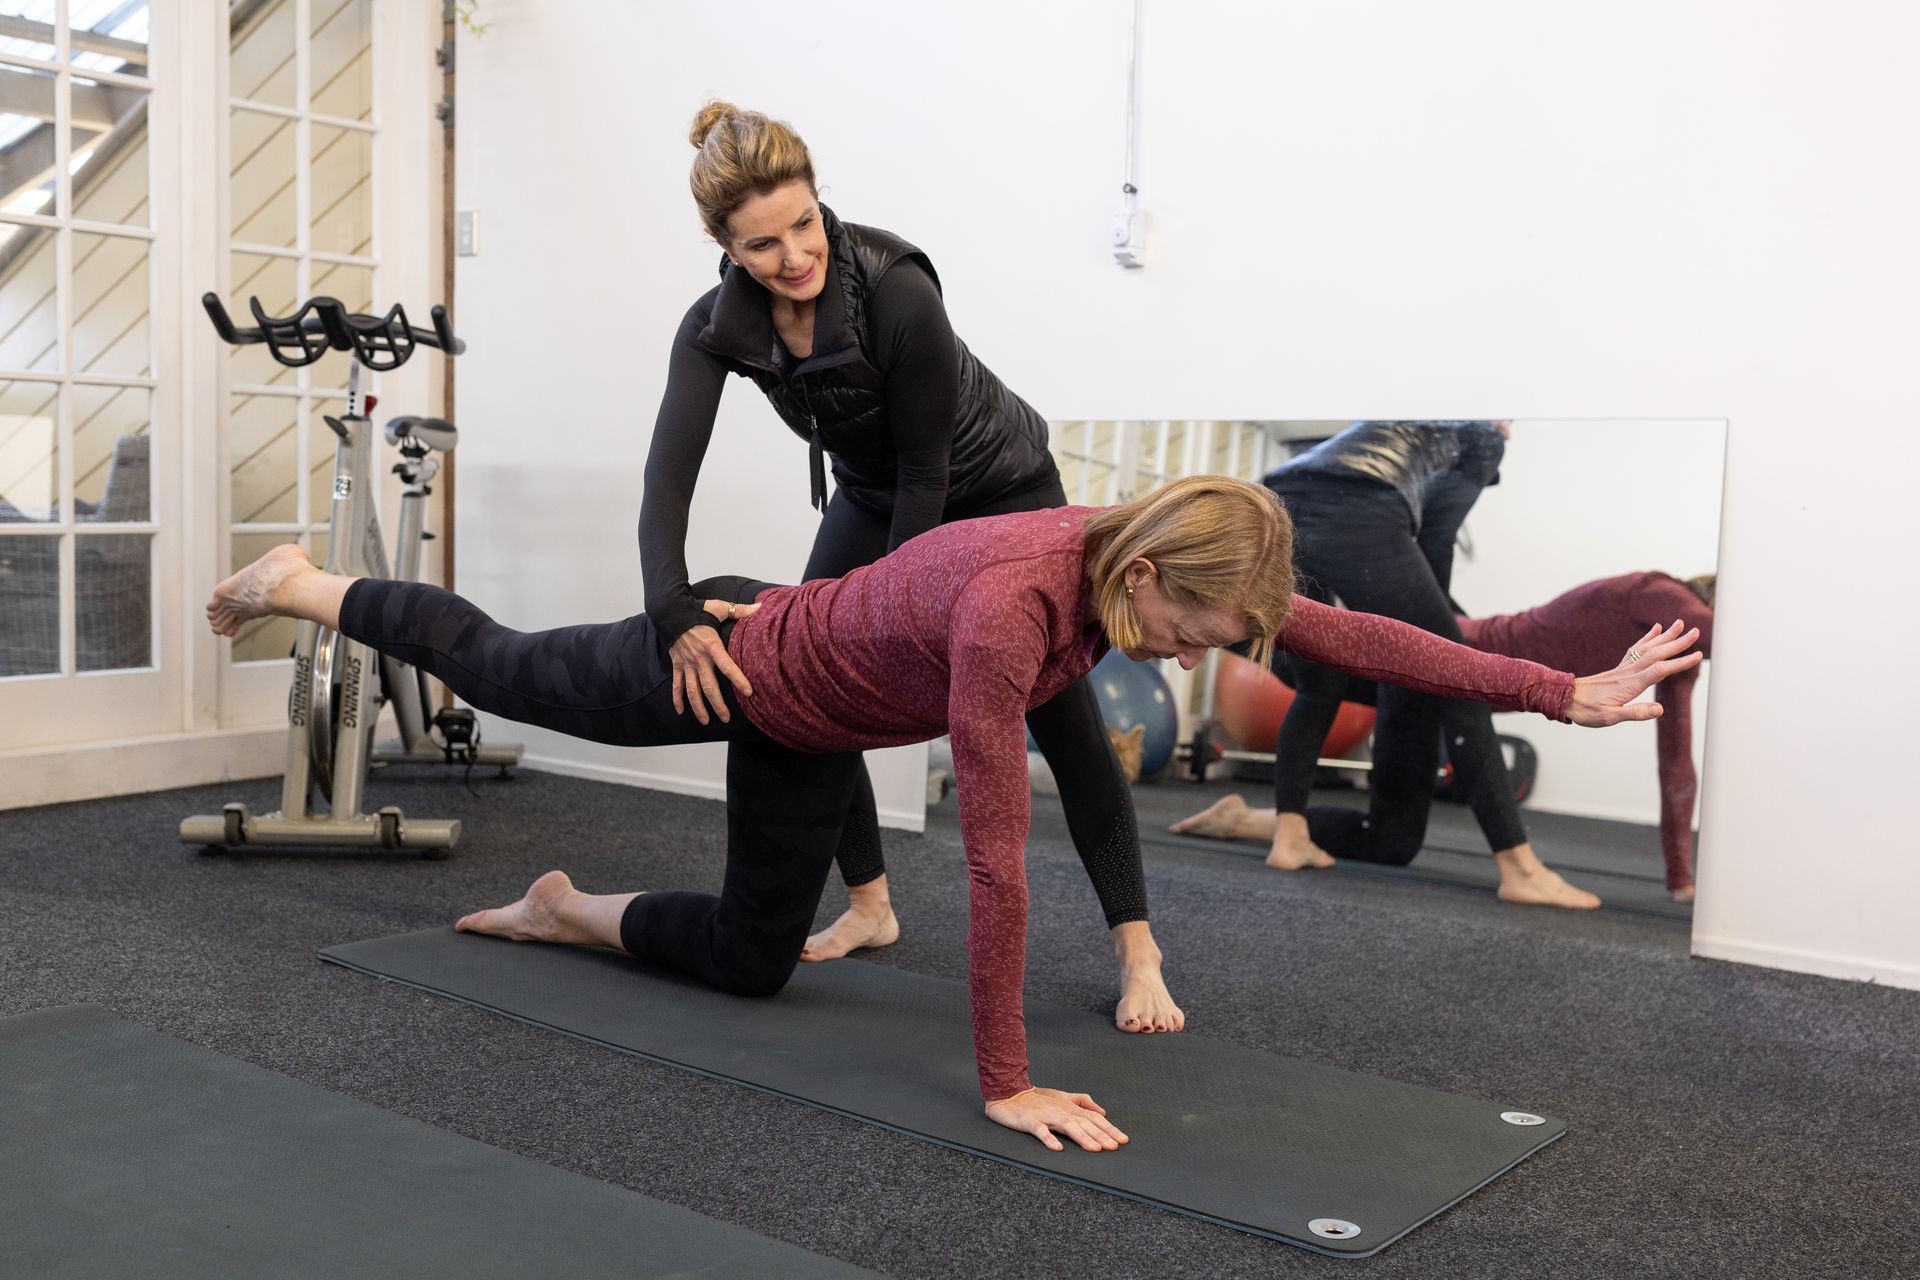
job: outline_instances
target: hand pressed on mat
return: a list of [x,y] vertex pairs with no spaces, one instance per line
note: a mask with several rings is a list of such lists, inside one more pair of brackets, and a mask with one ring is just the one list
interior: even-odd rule
[[1064,1151],[1064,1145],[1055,1134],[1056,1130],[1088,1151],[1111,1151],[1128,1142],[1128,1136],[1106,1119],[1106,1111],[1087,1094],[1035,1087],[1008,1098],[986,1102],[985,1111],[989,1118],[1009,1129],[1034,1135],[1052,1151]]

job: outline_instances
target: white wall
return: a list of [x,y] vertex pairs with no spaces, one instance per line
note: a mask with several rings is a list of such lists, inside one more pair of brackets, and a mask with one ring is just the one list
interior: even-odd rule
[[[1453,595],[1474,616],[1516,612],[1546,602],[1578,583],[1653,568],[1684,578],[1716,569],[1726,424],[1719,421],[1520,420],[1514,423],[1501,470],[1502,482],[1484,491],[1466,523],[1474,554],[1456,556]],[[1623,725],[1603,733],[1516,714],[1495,716],[1497,730],[1528,739],[1540,752],[1540,771],[1527,807],[1644,823],[1658,823],[1659,801],[1654,723]],[[1693,759],[1702,765],[1711,674],[1709,664],[1694,687]]]
[[[1152,222],[1148,269],[1124,273],[1107,262],[1105,240],[1119,185],[1124,36],[1121,0],[905,8],[880,4],[676,6],[488,0],[486,36],[461,40],[461,204],[482,212],[482,254],[461,275],[461,321],[476,350],[462,365],[461,581],[510,622],[546,623],[625,612],[639,598],[632,535],[641,457],[674,323],[713,273],[684,190],[686,120],[709,93],[791,117],[805,132],[839,211],[905,233],[938,263],[958,330],[1049,418],[1444,416],[1725,418],[1729,425],[1719,613],[1695,943],[1698,952],[1920,986],[1920,869],[1908,814],[1916,685],[1890,669],[1919,618],[1901,548],[1915,470],[1920,206],[1920,84],[1910,75],[1920,11],[1894,0],[1809,6],[1780,0],[1185,5],[1146,0],[1139,183]],[[809,529],[798,450],[736,384],[717,441],[730,483],[706,486],[696,511],[697,571],[793,572]]]

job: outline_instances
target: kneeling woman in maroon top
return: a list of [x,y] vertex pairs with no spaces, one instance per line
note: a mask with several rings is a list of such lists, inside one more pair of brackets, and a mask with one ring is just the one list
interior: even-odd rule
[[1024,715],[1088,672],[1111,644],[1135,658],[1175,658],[1192,667],[1209,647],[1249,640],[1258,657],[1275,644],[1371,678],[1597,725],[1658,714],[1629,702],[1651,684],[1691,664],[1688,635],[1648,639],[1643,660],[1586,681],[1524,661],[1478,654],[1398,623],[1292,600],[1291,529],[1282,507],[1264,487],[1212,476],[1177,481],[1120,508],[1040,510],[942,526],[848,576],[781,588],[737,578],[709,582],[706,606],[754,691],[728,720],[703,724],[672,709],[672,663],[648,617],[527,634],[501,627],[465,600],[427,584],[325,575],[296,546],[278,548],[216,588],[208,618],[222,635],[266,613],[317,621],[437,676],[476,708],[590,739],[633,746],[728,740],[729,849],[722,893],[582,894],[558,871],[539,878],[520,902],[465,917],[458,927],[514,938],[615,947],[737,993],[773,995],[799,960],[854,792],[859,751],[951,734],[970,887],[969,949],[973,1036],[987,1116],[1060,1150],[1060,1135],[1089,1150],[1112,1149],[1127,1139],[1091,1098],[1030,1083],[1021,1003],[1027,906],[1023,859],[1029,812]]

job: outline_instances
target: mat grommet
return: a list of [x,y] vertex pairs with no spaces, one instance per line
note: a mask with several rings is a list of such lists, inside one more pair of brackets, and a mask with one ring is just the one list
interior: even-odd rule
[[1355,1224],[1344,1220],[1328,1218],[1319,1218],[1311,1221],[1308,1225],[1312,1233],[1323,1238],[1334,1239],[1349,1239],[1359,1234],[1361,1229]]
[[1533,1126],[1545,1123],[1543,1117],[1530,1113],[1515,1111],[1501,1112],[1500,1118],[1507,1123],[1520,1126]]

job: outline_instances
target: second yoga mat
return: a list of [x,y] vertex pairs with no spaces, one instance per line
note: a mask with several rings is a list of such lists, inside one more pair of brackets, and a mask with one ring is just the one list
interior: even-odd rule
[[857,961],[803,966],[785,990],[769,1000],[728,996],[609,951],[514,943],[441,929],[328,948],[321,958],[623,1051],[768,1092],[1044,1174],[1335,1256],[1369,1256],[1497,1177],[1566,1131],[1560,1120],[1526,1113],[1525,1099],[1498,1102],[1462,1097],[1193,1036],[1122,1036],[1100,1015],[1029,1002],[1027,1016],[1034,1083],[1093,1094],[1132,1141],[1114,1153],[1049,1152],[1034,1139],[988,1122],[978,1104],[965,985]]
[[398,1277],[518,1280],[562,1274],[572,1280],[760,1279],[877,1280],[871,1273],[597,1180],[556,1169],[126,1022],[95,1006],[69,1006],[0,1017],[0,1275],[13,1280],[265,1280],[387,1280]]

